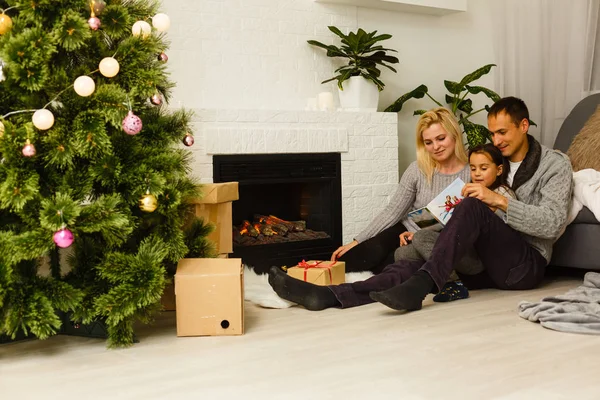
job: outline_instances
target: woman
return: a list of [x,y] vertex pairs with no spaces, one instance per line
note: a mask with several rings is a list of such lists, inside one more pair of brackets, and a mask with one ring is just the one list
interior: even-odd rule
[[385,209],[351,242],[340,247],[332,254],[331,261],[338,260],[346,262],[346,272],[371,271],[378,274],[385,266],[394,262],[394,252],[399,245],[399,235],[407,230],[402,222],[410,211],[426,206],[438,194],[457,178],[467,182],[470,178],[470,171],[460,129],[454,115],[445,108],[437,108],[423,114],[417,123],[416,134],[417,160],[410,165],[402,176],[396,192]]

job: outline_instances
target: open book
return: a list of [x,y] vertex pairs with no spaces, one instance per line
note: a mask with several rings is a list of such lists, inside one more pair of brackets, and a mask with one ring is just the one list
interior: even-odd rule
[[465,183],[458,177],[425,207],[409,212],[407,217],[406,228],[410,231],[416,231],[422,229],[427,229],[440,230],[449,220],[455,208],[463,198],[461,191]]

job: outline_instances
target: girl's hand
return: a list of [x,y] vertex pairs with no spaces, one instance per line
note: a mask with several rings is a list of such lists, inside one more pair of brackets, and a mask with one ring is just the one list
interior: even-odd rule
[[345,245],[341,246],[332,254],[331,261],[334,262],[339,258],[342,256],[351,249],[357,245],[358,245],[358,241],[354,240],[353,241]]
[[409,244],[413,240],[414,234],[413,232],[403,232],[403,233],[399,235],[400,241],[400,246],[405,246]]

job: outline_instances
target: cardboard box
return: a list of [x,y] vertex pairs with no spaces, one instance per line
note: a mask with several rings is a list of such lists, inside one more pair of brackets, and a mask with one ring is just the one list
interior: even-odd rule
[[334,262],[333,265],[331,261],[316,261],[312,260],[307,262],[303,262],[293,267],[287,269],[287,274],[291,277],[321,286],[334,285],[345,283],[345,262],[339,261]]
[[[161,302],[163,311],[175,311],[176,309],[175,288],[174,283],[174,280],[166,284],[163,294],[161,298]],[[226,254],[218,254],[216,258],[224,259],[228,258],[229,254],[225,253]]]
[[175,278],[177,336],[205,336],[228,335],[242,335],[244,331],[244,312],[243,269],[241,259],[207,259],[183,259],[179,262]]
[[202,184],[202,189],[203,197],[197,201],[197,203],[204,204],[216,204],[234,201],[239,199],[238,182],[226,182],[224,183]]
[[232,205],[231,201],[226,203],[212,204],[196,204],[196,216],[203,219],[207,223],[215,224],[215,229],[206,237],[211,241],[215,243],[217,252],[220,253],[233,253],[233,238]]
[[218,253],[233,253],[233,235],[232,231],[233,227],[232,216],[232,201],[239,199],[238,186],[238,182],[226,182],[228,183],[208,184],[203,184],[203,189],[204,197],[200,199],[195,199],[195,215],[201,218],[206,222],[211,223],[215,226],[215,230],[207,238],[216,244],[216,249]]

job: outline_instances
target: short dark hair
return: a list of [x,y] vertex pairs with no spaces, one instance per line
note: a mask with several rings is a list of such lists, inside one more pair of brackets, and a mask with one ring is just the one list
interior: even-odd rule
[[510,116],[514,124],[518,126],[523,119],[527,119],[529,123],[529,112],[527,107],[524,101],[518,98],[514,97],[506,97],[497,101],[489,108],[488,112],[488,116],[495,116],[502,112],[503,112]]
[[507,179],[510,167],[508,162],[502,155],[501,151],[491,143],[485,143],[487,144],[477,145],[470,149],[469,154],[469,161],[472,154],[484,154],[488,155],[492,162],[498,166],[503,166],[501,175],[497,176],[496,180],[489,188],[490,190],[494,190],[502,185],[508,186],[507,183]]

